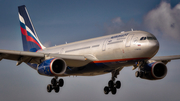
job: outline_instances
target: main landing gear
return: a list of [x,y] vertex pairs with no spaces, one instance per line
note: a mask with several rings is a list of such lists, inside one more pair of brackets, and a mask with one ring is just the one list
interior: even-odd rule
[[64,83],[64,80],[63,79],[59,79],[58,81],[58,77],[56,77],[51,80],[51,84],[48,84],[47,87],[47,92],[49,92],[50,93],[54,88],[54,90],[57,94],[60,90],[60,87],[63,87]]
[[115,77],[116,79],[118,74],[119,76],[119,70],[115,70],[117,71],[110,72],[112,73],[112,77],[110,81],[108,82],[108,86],[105,86],[104,89],[104,93],[107,94],[111,91],[112,94],[115,95],[117,91],[118,88],[119,90],[121,86],[121,82],[120,81],[116,81],[115,83]]

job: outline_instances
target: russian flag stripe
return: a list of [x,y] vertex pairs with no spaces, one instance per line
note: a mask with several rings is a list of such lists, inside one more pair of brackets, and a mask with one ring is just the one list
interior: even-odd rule
[[40,47],[42,50],[42,47],[40,45],[35,39],[28,35],[27,31],[23,28],[21,26],[21,31],[24,36],[26,36],[26,40],[29,41],[33,42],[34,43]]

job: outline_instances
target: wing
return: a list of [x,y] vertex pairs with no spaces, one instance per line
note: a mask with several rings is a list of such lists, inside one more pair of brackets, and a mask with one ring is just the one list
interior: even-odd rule
[[180,59],[180,55],[173,55],[171,56],[158,56],[151,58],[151,60],[158,61],[160,61],[166,64],[172,60],[179,59]]
[[20,62],[23,63],[21,62],[30,63],[34,63],[39,64],[41,59],[45,58],[44,57],[44,54],[40,53],[31,52],[21,51],[5,50],[0,50],[0,60],[5,59],[19,61],[20,64]]
[[77,61],[80,64],[78,65],[86,64],[92,61],[90,59],[94,58],[93,56],[87,55],[86,56],[82,55],[75,55],[59,54],[43,53],[35,52],[21,51],[5,50],[0,50],[0,60],[5,59],[11,60],[18,61],[16,65],[20,65],[22,62],[29,63],[33,63],[38,64],[42,63],[43,60],[47,58],[60,58],[65,60],[67,64],[67,65],[72,66],[74,67],[74,64],[76,68]]

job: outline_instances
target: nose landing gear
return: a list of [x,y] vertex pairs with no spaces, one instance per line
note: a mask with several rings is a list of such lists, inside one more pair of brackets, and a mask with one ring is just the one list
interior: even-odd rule
[[56,77],[51,80],[51,84],[48,84],[47,87],[47,92],[49,92],[50,93],[54,88],[54,90],[57,94],[60,90],[60,87],[63,87],[64,83],[64,80],[62,79],[56,80],[59,78],[57,77]]

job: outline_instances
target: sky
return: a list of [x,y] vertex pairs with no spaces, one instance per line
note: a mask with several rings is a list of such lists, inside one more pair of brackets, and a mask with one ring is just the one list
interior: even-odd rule
[[[26,6],[39,38],[44,45],[48,47],[61,44],[102,36],[117,33],[122,31],[139,30],[150,32],[156,36],[160,44],[160,49],[156,56],[180,55],[180,0],[17,0],[13,2],[9,0],[0,0],[0,49],[17,50],[22,52],[22,44],[20,28],[18,16],[18,11],[17,7],[21,5],[26,5]],[[121,101],[140,100],[152,101],[156,100],[171,101],[180,101],[180,78],[180,69],[179,64],[180,60],[173,60],[167,64],[168,72],[165,78],[161,80],[153,81],[146,80],[135,77],[135,71],[132,71],[132,67],[127,67],[122,70],[118,76],[118,80],[120,80],[122,84],[121,89],[117,91],[116,95],[108,94],[110,95],[104,95],[103,89],[107,84],[111,77],[111,74],[88,77],[64,77],[65,84],[59,93],[52,92],[47,94],[46,87],[51,81],[52,77],[41,76],[36,71],[24,64],[17,66],[15,61],[5,60],[0,61],[0,101],[10,101],[14,100],[21,101],[30,101],[34,100],[39,101],[47,101],[51,100],[56,101],[99,101],[115,101],[119,100]]]

